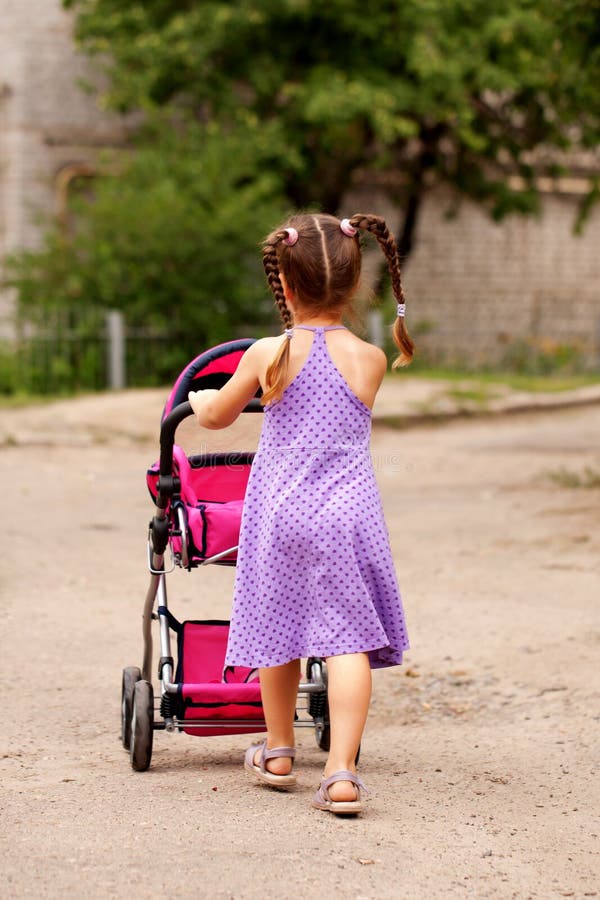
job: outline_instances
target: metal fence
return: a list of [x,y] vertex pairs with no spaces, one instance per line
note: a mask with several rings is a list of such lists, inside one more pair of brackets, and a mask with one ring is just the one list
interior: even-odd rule
[[[181,334],[162,328],[126,324],[122,313],[101,311],[60,312],[42,327],[20,326],[14,337],[0,340],[0,395],[68,395],[78,392],[171,384],[185,364],[199,352],[199,342],[190,334]],[[451,333],[447,322],[443,334],[437,328],[413,333],[418,349],[414,367],[443,366],[459,370],[482,371],[489,370],[541,375],[600,371],[600,323],[595,319],[585,342],[566,335],[557,335],[552,341],[531,336],[496,346],[485,345],[485,354],[481,350],[489,336],[487,330],[478,335],[474,324],[468,332]],[[381,344],[385,342],[384,331],[372,315],[368,322],[370,339]],[[386,348],[392,356],[396,350],[391,345]]]
[[157,328],[142,326],[127,326],[120,312],[96,312],[74,317],[58,316],[44,327],[22,326],[12,338],[5,338],[0,343],[0,394],[66,395],[81,391],[93,391],[109,388],[118,389],[128,386],[153,386],[171,382],[192,354],[189,347],[190,337],[176,334]]

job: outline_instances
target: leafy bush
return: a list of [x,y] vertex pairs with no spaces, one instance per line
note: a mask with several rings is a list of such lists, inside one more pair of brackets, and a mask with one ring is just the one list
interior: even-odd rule
[[[71,322],[82,342],[89,340],[88,323],[108,309],[123,310],[129,328],[162,334],[142,381],[167,380],[191,357],[203,348],[243,333],[257,334],[271,318],[271,306],[260,262],[260,240],[283,214],[280,185],[267,162],[271,145],[250,140],[251,122],[224,133],[214,124],[205,126],[173,121],[162,116],[145,129],[143,141],[134,154],[104,160],[109,173],[94,180],[92,190],[76,194],[70,206],[68,234],[55,226],[49,228],[41,250],[23,252],[8,261],[8,284],[18,289],[20,326],[31,325],[46,332],[56,330],[57,317]],[[77,368],[94,366],[89,351],[72,361]],[[67,361],[55,361],[69,382]]]

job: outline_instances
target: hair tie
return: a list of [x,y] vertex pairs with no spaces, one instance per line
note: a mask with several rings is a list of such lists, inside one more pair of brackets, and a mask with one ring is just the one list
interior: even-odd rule
[[289,246],[293,246],[298,240],[298,233],[296,229],[292,227],[289,227],[284,229],[286,236],[283,240],[285,244]]
[[352,237],[357,234],[357,229],[351,225],[349,218],[345,218],[340,221],[340,228],[345,235]]
[[286,339],[291,340],[291,339],[293,335],[293,328],[288,328],[284,330],[284,334],[286,338]]
[[397,316],[403,318],[405,317],[406,304],[404,303],[399,303],[397,306]]

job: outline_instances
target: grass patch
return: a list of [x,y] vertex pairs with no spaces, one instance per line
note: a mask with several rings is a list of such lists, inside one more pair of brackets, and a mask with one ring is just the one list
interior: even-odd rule
[[[587,386],[600,384],[600,373],[594,373],[567,375],[531,375],[522,373],[469,371],[440,367],[430,367],[423,365],[413,365],[402,371],[411,376],[435,380],[454,382],[473,382],[473,392],[484,391],[484,385],[503,385],[515,390],[536,393],[548,393],[568,391]],[[394,373],[391,377],[398,377],[402,373]]]
[[59,399],[65,399],[64,394],[62,397],[49,395],[23,394],[22,393],[11,395],[0,395],[0,409],[17,409],[41,405],[46,405]]
[[101,395],[112,393],[107,390],[92,391],[83,389],[78,391],[43,394],[28,393],[22,392],[11,394],[0,394],[0,409],[18,409],[36,406],[46,406],[57,402]]
[[445,396],[455,401],[459,406],[465,403],[477,406],[486,406],[488,402],[496,396],[492,385],[475,383],[471,386],[463,386],[449,387],[445,394]]
[[548,473],[548,477],[556,484],[562,487],[571,488],[595,489],[600,488],[600,471],[590,466],[586,466],[582,472],[576,472],[563,467]]

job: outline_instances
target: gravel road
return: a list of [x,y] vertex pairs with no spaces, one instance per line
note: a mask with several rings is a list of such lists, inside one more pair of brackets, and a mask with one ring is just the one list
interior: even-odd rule
[[[600,570],[600,491],[589,476],[600,473],[600,406],[406,429],[374,428],[373,450],[413,644],[404,667],[375,672],[374,701],[362,748],[361,774],[374,793],[361,820],[341,820],[309,808],[324,757],[309,729],[298,733],[300,783],[294,793],[280,794],[249,782],[240,769],[246,737],[202,738],[157,733],[152,768],[135,774],[119,741],[120,669],[141,663],[140,614],[147,583],[145,538],[151,506],[144,484],[145,467],[155,459],[163,391],[136,391],[1,412],[3,441],[0,451],[6,531],[0,581],[5,629],[3,660],[5,719],[2,737],[2,898],[285,898],[330,896],[357,900],[591,897],[600,895],[598,792],[600,693],[598,677]],[[180,619],[228,615],[233,572],[215,567],[169,576],[170,604]],[[250,447],[259,417],[222,435],[185,431],[180,440],[187,448]]]

